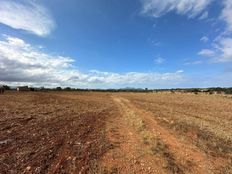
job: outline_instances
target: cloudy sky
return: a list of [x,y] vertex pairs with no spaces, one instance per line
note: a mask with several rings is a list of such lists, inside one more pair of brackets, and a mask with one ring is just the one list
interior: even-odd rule
[[133,87],[164,88],[191,87],[232,86],[232,0],[122,0],[71,0],[67,1],[59,0],[0,0],[0,83],[11,85],[25,85],[54,87],[58,86],[67,87],[65,86],[84,88],[110,88]]

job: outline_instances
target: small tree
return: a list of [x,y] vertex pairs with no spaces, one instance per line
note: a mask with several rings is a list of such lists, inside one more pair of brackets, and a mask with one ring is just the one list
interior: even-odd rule
[[56,89],[57,91],[61,91],[63,89],[61,87],[57,87]]
[[10,90],[10,87],[6,85],[3,85],[3,88],[6,90]]
[[71,91],[71,88],[69,87],[64,88],[65,91]]

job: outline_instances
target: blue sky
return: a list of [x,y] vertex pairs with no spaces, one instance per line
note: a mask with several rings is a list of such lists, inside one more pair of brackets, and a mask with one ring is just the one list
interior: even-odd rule
[[67,1],[57,0],[37,0],[33,1],[25,0],[18,1],[14,0],[0,0],[0,82],[12,85],[46,86],[50,87],[61,86],[67,86],[85,88],[110,88],[133,87],[164,88],[191,87],[232,86],[232,4],[232,0],[133,0],[71,0]]

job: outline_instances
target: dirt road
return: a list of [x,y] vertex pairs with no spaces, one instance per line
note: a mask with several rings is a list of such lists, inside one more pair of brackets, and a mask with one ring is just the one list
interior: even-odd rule
[[115,148],[107,153],[103,159],[102,164],[106,173],[192,173],[203,174],[220,173],[226,162],[223,158],[215,158],[209,156],[191,143],[179,137],[169,130],[159,125],[152,113],[143,109],[135,107],[129,100],[122,97],[113,96],[113,99],[120,111],[120,115],[110,120],[107,126],[108,137],[113,143]]

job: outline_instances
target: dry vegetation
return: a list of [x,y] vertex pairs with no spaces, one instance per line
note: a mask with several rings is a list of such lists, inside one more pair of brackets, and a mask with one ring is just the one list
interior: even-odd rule
[[232,99],[218,95],[205,95],[183,94],[156,93],[150,94],[121,94],[121,96],[131,101],[135,106],[139,108],[147,111],[151,113],[155,120],[161,125],[167,129],[174,131],[173,134],[181,139],[183,139],[197,146],[202,152],[206,154],[210,157],[221,157],[221,161],[226,161],[227,165],[226,167],[224,166],[220,169],[221,173],[232,173],[232,125]]
[[0,95],[0,173],[6,174],[11,173],[98,173],[102,174],[125,173],[195,173],[199,174],[224,173],[232,173],[232,100],[221,96],[209,95],[179,94],[151,93],[108,93],[86,92],[34,92],[23,93],[10,92]]

